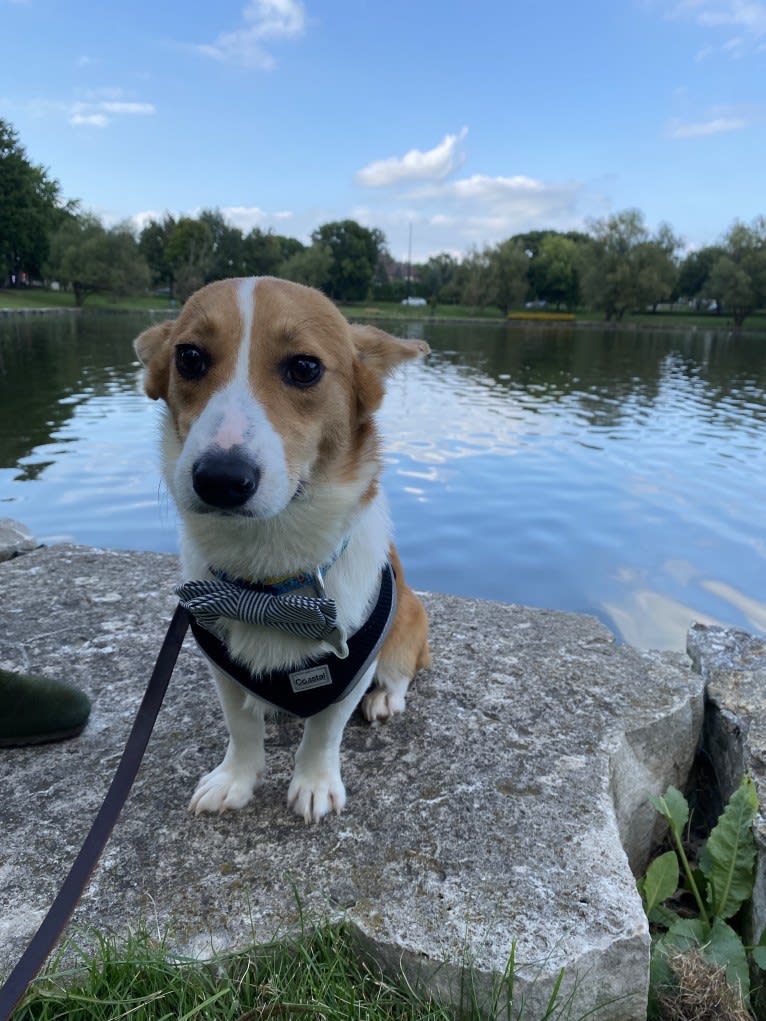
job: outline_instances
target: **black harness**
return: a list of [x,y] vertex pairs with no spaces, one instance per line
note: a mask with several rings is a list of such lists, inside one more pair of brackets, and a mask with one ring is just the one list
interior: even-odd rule
[[396,608],[396,590],[393,570],[388,562],[382,569],[378,597],[366,621],[348,640],[348,657],[341,659],[334,652],[320,658],[308,659],[294,669],[255,674],[232,658],[224,642],[190,616],[191,628],[199,647],[212,664],[254,696],[272,707],[304,719],[312,716],[347,696],[361,680],[378,653],[393,622]]

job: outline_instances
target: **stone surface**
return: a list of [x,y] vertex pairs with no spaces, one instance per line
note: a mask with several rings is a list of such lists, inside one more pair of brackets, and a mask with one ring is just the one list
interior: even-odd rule
[[[516,942],[517,992],[525,997],[530,1017],[541,1015],[560,968],[566,968],[562,991],[573,996],[573,1017],[611,1001],[591,1016],[608,1021],[644,1019],[650,938],[630,868],[644,868],[657,821],[645,793],[685,783],[702,723],[702,682],[682,657],[617,646],[608,630],[590,617],[426,594],[435,667],[419,676],[404,715],[385,725],[369,726],[356,716],[347,729],[341,754],[349,804],[344,814],[307,827],[284,803],[299,724],[270,723],[267,742],[269,776],[251,804],[238,814],[192,817],[185,808],[199,775],[219,762],[226,741],[221,713],[200,655],[188,638],[132,794],[73,920],[75,925],[121,930],[141,916],[172,932],[176,946],[194,955],[268,939],[299,922],[300,910],[312,918],[345,916],[377,958],[455,997],[465,960],[473,964],[478,993],[485,996]],[[0,566],[0,666],[61,676],[83,687],[94,701],[91,721],[81,738],[58,745],[0,752],[0,972],[12,964],[52,899],[92,820],[112,776],[172,610],[176,567],[173,557],[64,547],[37,550]]]
[[756,784],[761,808],[755,820],[754,831],[758,852],[750,936],[756,943],[766,924],[766,816],[763,807],[766,802],[766,639],[732,628],[696,624],[689,630],[687,645],[694,668],[701,676],[707,687],[708,706],[705,721],[705,745],[713,763],[720,810],[740,783],[744,773],[750,773]]
[[0,562],[6,561],[22,553],[33,550],[37,545],[35,538],[29,530],[22,524],[10,518],[0,518]]

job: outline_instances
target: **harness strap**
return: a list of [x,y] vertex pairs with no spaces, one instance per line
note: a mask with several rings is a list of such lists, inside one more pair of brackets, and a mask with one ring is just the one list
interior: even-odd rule
[[104,800],[79,852],[49,910],[19,961],[0,990],[0,1021],[7,1021],[27,988],[39,971],[65,927],[95,867],[133,784],[162,702],[188,626],[188,612],[179,605],[175,611],[116,771]]
[[200,648],[211,663],[255,697],[272,707],[304,719],[314,715],[348,695],[360,681],[378,653],[393,622],[396,608],[396,592],[393,569],[387,562],[382,569],[378,597],[366,621],[347,642],[349,655],[342,659],[332,653],[320,658],[309,659],[294,669],[255,674],[231,657],[224,643],[192,616],[190,621],[192,632]]

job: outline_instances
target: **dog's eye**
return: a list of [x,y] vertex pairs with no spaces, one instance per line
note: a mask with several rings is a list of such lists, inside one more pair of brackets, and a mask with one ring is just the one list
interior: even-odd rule
[[175,364],[180,375],[186,380],[199,380],[208,372],[210,360],[206,352],[193,345],[182,344],[175,347]]
[[287,359],[282,366],[282,376],[287,384],[300,388],[307,388],[316,384],[324,373],[324,367],[319,359],[310,355],[301,354]]

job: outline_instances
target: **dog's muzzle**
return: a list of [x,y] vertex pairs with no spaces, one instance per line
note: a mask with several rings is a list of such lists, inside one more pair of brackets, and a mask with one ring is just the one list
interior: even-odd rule
[[238,447],[233,447],[229,450],[216,449],[203,453],[193,465],[191,474],[193,488],[198,497],[206,504],[222,509],[234,509],[242,507],[256,492],[260,481],[260,471]]

